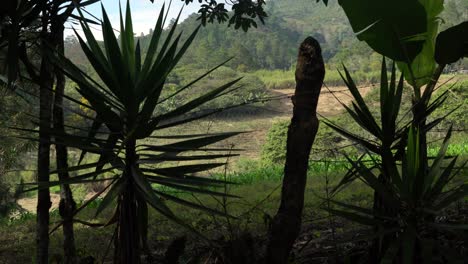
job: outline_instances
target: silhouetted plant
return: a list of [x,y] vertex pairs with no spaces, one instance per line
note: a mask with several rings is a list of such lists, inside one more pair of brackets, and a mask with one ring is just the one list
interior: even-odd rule
[[[82,13],[80,23],[86,37],[86,42],[77,34],[81,47],[101,80],[94,80],[67,59],[59,55],[54,59],[55,63],[61,66],[65,74],[78,85],[77,91],[86,99],[89,104],[80,102],[70,97],[66,98],[95,112],[95,117],[83,116],[93,121],[87,137],[51,130],[50,134],[55,137],[60,136],[60,144],[81,150],[80,163],[87,152],[99,155],[99,161],[70,167],[67,171],[79,171],[78,175],[65,182],[61,181],[42,183],[36,188],[45,188],[66,183],[73,184],[102,181],[111,181],[108,185],[76,211],[75,214],[103,193],[108,190],[96,211],[96,216],[116,201],[114,214],[106,225],[116,223],[115,263],[140,263],[140,247],[146,248],[148,221],[148,204],[166,217],[190,229],[166,204],[165,199],[194,208],[222,215],[223,213],[177,197],[154,187],[159,185],[190,192],[223,196],[227,194],[214,191],[206,187],[221,186],[224,181],[198,176],[194,174],[225,165],[213,160],[236,155],[222,151],[233,151],[228,148],[208,148],[207,146],[238,134],[238,132],[208,134],[164,135],[160,133],[162,129],[176,127],[220,111],[216,109],[201,114],[195,110],[204,103],[230,92],[240,78],[213,89],[166,112],[155,112],[157,106],[191,87],[195,83],[222,65],[217,66],[165,98],[160,98],[168,74],[172,71],[188,48],[198,32],[198,27],[179,48],[181,34],[174,36],[178,17],[169,32],[166,39],[162,41],[161,36],[167,15],[162,8],[145,58],[142,58],[139,42],[135,44],[129,3],[127,2],[125,18],[120,13],[120,35],[118,39],[114,34],[112,26],[104,9],[102,26],[104,50],[92,34],[87,22]],[[106,178],[96,177],[107,172],[113,172],[114,176]],[[164,166],[165,162],[181,162],[176,166]],[[156,144],[158,140],[170,140],[174,143]],[[91,168],[95,168],[95,172],[86,172]],[[138,140],[149,139],[143,142]]]
[[[434,219],[446,208],[468,194],[468,185],[464,184],[448,189],[452,179],[461,170],[455,168],[457,157],[453,158],[446,167],[441,166],[446,158],[445,154],[451,134],[450,128],[437,155],[428,169],[423,164],[429,163],[427,155],[422,151],[419,137],[441,122],[443,117],[437,118],[421,127],[422,133],[414,126],[413,121],[400,122],[399,116],[403,86],[403,78],[396,82],[395,66],[393,66],[390,81],[388,81],[385,59],[382,64],[380,91],[380,109],[381,125],[370,112],[346,68],[343,79],[354,97],[352,108],[345,106],[346,110],[361,127],[371,134],[373,138],[363,138],[329,122],[325,122],[341,134],[365,148],[368,153],[367,157],[372,159],[371,163],[365,163],[362,159],[354,160],[348,157],[351,168],[335,189],[335,192],[358,178],[375,191],[374,207],[370,209],[335,201],[332,202],[343,209],[324,209],[355,222],[374,227],[375,233],[374,250],[376,250],[373,261],[393,261],[396,257],[400,263],[420,263],[427,260],[422,252],[430,252],[437,243],[431,230],[439,231],[443,230],[466,229],[466,226],[439,224]],[[426,118],[445,102],[448,93],[443,93],[427,105],[422,119]],[[450,250],[451,255],[446,257],[456,258]],[[396,125],[400,123],[404,123],[400,128]]]

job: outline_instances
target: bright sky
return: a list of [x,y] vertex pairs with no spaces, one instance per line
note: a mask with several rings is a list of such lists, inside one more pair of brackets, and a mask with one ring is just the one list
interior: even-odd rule
[[[146,36],[149,32],[149,30],[155,26],[161,8],[165,0],[154,0],[154,4],[149,1],[151,0],[131,0],[130,3],[132,14],[133,28],[137,37],[143,32]],[[114,29],[118,29],[120,27],[119,20],[119,0],[101,0],[101,1],[86,7],[87,11],[100,19],[102,18],[101,3],[102,3],[110,19]],[[181,21],[188,17],[189,14],[196,13],[199,9],[199,5],[197,0],[187,6],[185,6],[185,2],[181,0],[173,0],[169,12],[169,18],[176,18],[181,8],[184,6],[184,9],[181,16]],[[71,27],[74,27],[78,32],[82,30],[78,25],[74,25],[70,23],[67,23],[65,32],[65,36],[70,35],[75,35]],[[93,32],[96,38],[102,40],[100,26],[94,25],[89,25],[94,28]],[[120,0],[122,4],[122,10],[125,11],[126,0]],[[169,2],[170,1],[166,1],[166,12]],[[90,15],[84,14],[88,17]]]

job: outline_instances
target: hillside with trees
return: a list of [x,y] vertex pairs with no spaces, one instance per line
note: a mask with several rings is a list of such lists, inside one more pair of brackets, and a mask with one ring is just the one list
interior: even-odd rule
[[[194,67],[208,68],[223,62],[226,58],[234,57],[227,65],[236,71],[247,72],[259,70],[288,70],[294,67],[297,54],[296,48],[305,37],[311,35],[321,43],[323,55],[327,68],[334,70],[340,68],[343,62],[351,71],[369,72],[379,70],[380,64],[380,55],[374,52],[364,43],[359,41],[353,32],[346,16],[336,0],[329,1],[328,6],[309,0],[271,0],[266,6],[267,17],[264,24],[258,23],[258,28],[252,28],[247,32],[228,27],[224,24],[208,24],[202,28],[181,62],[181,65],[190,65]],[[445,29],[468,19],[468,3],[463,0],[447,0],[442,17],[443,21],[441,28]],[[67,54],[72,60],[81,65],[85,64],[84,54],[79,54],[79,44],[71,36],[66,42]],[[178,31],[191,32],[198,26],[198,14],[193,14],[179,24]],[[466,59],[450,66],[449,71],[468,69],[468,63]],[[137,35],[143,49],[147,48],[151,34],[147,35]],[[170,22],[168,28],[172,27]]]

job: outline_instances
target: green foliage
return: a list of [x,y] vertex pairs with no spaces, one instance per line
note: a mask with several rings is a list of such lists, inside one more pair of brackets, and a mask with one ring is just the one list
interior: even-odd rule
[[290,121],[281,121],[279,122],[273,123],[267,134],[265,143],[262,147],[261,154],[261,158],[265,163],[270,164],[281,164],[285,161],[286,155],[286,148],[287,134],[288,128]]
[[412,61],[421,51],[423,42],[419,39],[412,39],[416,36],[423,36],[427,31],[428,27],[426,23],[426,11],[422,4],[417,0],[376,1],[368,0],[345,1],[340,0],[339,3],[344,10],[355,33],[356,33],[359,40],[364,41],[375,51],[394,60],[403,61]]
[[427,0],[425,1],[418,1],[424,8],[426,15],[426,29],[424,35],[424,41],[421,52],[416,53],[417,55],[413,60],[411,57],[404,60],[399,59],[404,62],[399,64],[399,66],[406,78],[412,85],[412,86],[419,87],[428,83],[436,67],[436,63],[434,58],[435,46],[435,42],[438,32],[440,21],[439,16],[444,8],[444,0]]
[[236,168],[229,176],[231,181],[241,184],[246,185],[250,185],[265,181],[278,182],[282,179],[284,167],[282,163],[266,163],[262,161],[252,160],[246,159],[244,158],[239,160],[236,164]]
[[293,70],[283,71],[285,70],[258,70],[254,72],[253,71],[252,75],[258,78],[265,84],[266,88],[271,89],[292,89],[295,85],[295,76]]
[[[293,89],[296,83],[295,80],[295,70],[258,70],[252,73],[252,74],[261,80],[265,85],[267,89]],[[373,71],[358,71],[353,73],[356,82],[360,85],[367,85],[376,83],[379,79],[379,72],[374,69]],[[324,79],[324,84],[330,87],[337,86],[341,86],[344,84],[339,74],[334,70],[329,69],[327,72]]]
[[[200,0],[199,3],[205,3],[201,5],[199,12],[200,16],[199,19],[204,27],[207,23],[215,23],[213,22],[222,23],[228,21],[228,26],[234,25],[234,29],[242,28],[243,31],[247,32],[252,27],[257,27],[256,18],[262,23],[267,16],[264,10],[263,6],[266,3],[262,0],[255,1],[249,0],[243,0],[233,3],[229,2],[222,3],[212,0]],[[232,7],[233,12],[229,12],[224,6],[229,3]],[[193,0],[183,0],[187,5],[193,2]],[[152,2],[155,0],[149,0]]]
[[[408,81],[414,89],[416,98],[420,97],[420,88],[431,81],[431,77],[436,68],[435,56],[443,65],[457,61],[462,57],[466,56],[466,49],[462,44],[468,31],[468,24],[463,23],[443,32],[441,36],[437,37],[440,21],[439,16],[444,8],[444,1],[440,0],[417,1],[419,0],[382,2],[362,0],[354,1],[339,1],[345,12],[359,40],[364,41],[375,51],[398,62],[399,67]],[[436,52],[436,36],[439,43]]]
[[16,200],[19,196],[19,190],[18,186],[21,180],[17,172],[11,171],[22,167],[24,158],[27,151],[31,150],[35,145],[30,142],[24,141],[16,138],[17,134],[8,128],[12,126],[31,126],[27,119],[28,112],[35,110],[34,105],[30,104],[28,96],[21,98],[21,97],[7,90],[5,86],[0,86],[3,94],[0,100],[0,133],[2,137],[0,140],[0,217],[7,216],[16,206]]
[[[302,40],[313,32],[313,36],[321,43],[324,59],[327,64],[331,63],[330,59],[341,53],[340,59],[336,58],[330,68],[335,68],[340,65],[342,61],[349,62],[356,62],[355,58],[347,60],[347,56],[354,54],[350,50],[356,51],[360,54],[366,54],[360,59],[364,62],[371,58],[372,50],[365,46],[354,47],[358,43],[340,7],[336,1],[330,1],[327,7],[322,4],[317,4],[309,0],[274,0],[265,5],[268,16],[265,25],[261,25],[257,28],[252,28],[246,33],[224,25],[214,24],[209,24],[201,30],[181,62],[182,66],[192,64],[203,69],[208,65],[214,65],[224,58],[231,56],[235,58],[226,65],[237,70],[253,71],[260,69],[274,69],[285,70],[289,69],[294,65],[297,55],[297,47]],[[179,24],[178,30],[191,32],[199,22],[197,20],[197,15],[193,14]],[[151,34],[139,38],[143,51],[149,44]],[[82,62],[82,57],[77,60]]]
[[[451,130],[447,134],[437,154],[429,167],[425,166],[429,159],[426,150],[422,150],[421,135],[425,135],[432,128],[441,122],[444,118],[438,118],[425,124],[418,124],[421,128],[416,128],[411,122],[401,125],[398,119],[402,103],[403,79],[396,80],[395,64],[388,79],[385,59],[382,64],[380,88],[380,122],[369,109],[368,104],[361,96],[350,74],[345,67],[343,78],[354,99],[352,107],[345,107],[348,113],[360,127],[373,136],[364,138],[348,128],[343,128],[328,121],[325,123],[339,133],[360,145],[367,152],[374,155],[362,156],[356,160],[346,156],[352,167],[334,190],[339,190],[357,179],[361,180],[369,186],[375,193],[374,207],[371,209],[334,201],[340,209],[325,209],[335,214],[361,224],[374,227],[378,241],[377,261],[392,261],[399,255],[405,263],[422,262],[425,256],[415,249],[424,249],[429,242],[438,246],[443,246],[436,243],[431,233],[462,229],[467,226],[439,224],[435,220],[440,213],[453,203],[465,197],[468,193],[468,184],[461,184],[449,189],[449,185],[461,168],[455,168],[457,157],[445,163]],[[423,117],[412,117],[426,120],[447,98],[447,92],[441,94],[432,101],[424,105]],[[424,102],[432,93],[428,87],[421,100]],[[364,158],[371,158],[371,164],[363,162]],[[458,259],[451,252],[449,259]]]
[[[357,178],[363,181],[376,192],[386,206],[393,213],[384,215],[377,211],[338,202],[333,202],[341,209],[325,209],[337,215],[358,223],[375,227],[381,231],[375,236],[380,239],[385,236],[389,236],[393,239],[383,249],[383,261],[393,261],[397,256],[391,252],[399,251],[404,260],[403,263],[423,262],[427,261],[417,248],[423,248],[423,252],[428,249],[427,246],[436,247],[443,249],[444,245],[436,240],[434,234],[447,231],[466,230],[466,225],[456,224],[443,224],[436,221],[436,217],[452,204],[468,195],[468,184],[463,184],[448,188],[453,178],[461,171],[455,168],[457,157],[453,158],[447,165],[444,161],[451,131],[447,135],[429,170],[420,166],[419,133],[411,128],[408,134],[407,147],[400,169],[393,172],[391,183],[383,184],[379,177],[371,168],[375,167],[379,168],[377,173],[385,173],[384,161],[374,164],[370,168],[358,160],[357,162],[349,160],[357,174]],[[441,255],[452,262],[461,259],[461,256],[455,255],[453,251],[445,252],[441,250]],[[342,182],[337,188],[342,187]]]

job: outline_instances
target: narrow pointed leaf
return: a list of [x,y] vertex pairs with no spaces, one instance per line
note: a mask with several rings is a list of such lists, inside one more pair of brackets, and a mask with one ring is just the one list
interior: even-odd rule
[[112,186],[109,191],[104,197],[99,205],[97,209],[94,217],[96,218],[99,214],[111,204],[122,191],[125,183],[126,182],[122,179],[118,179]]

